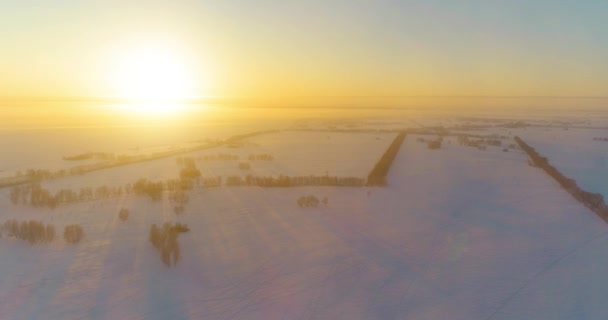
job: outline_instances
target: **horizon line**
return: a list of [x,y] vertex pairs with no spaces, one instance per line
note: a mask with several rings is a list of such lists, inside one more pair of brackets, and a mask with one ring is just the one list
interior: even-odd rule
[[[181,99],[172,103],[201,103],[205,102],[238,101],[244,102],[247,101],[262,101],[300,99],[318,99],[322,98],[333,99],[350,99],[354,98],[377,99],[397,99],[420,98],[437,98],[441,99],[448,98],[496,99],[608,99],[608,95],[313,95],[309,96],[297,96],[275,97],[264,98],[256,97],[211,97],[191,98]],[[121,98],[105,97],[69,96],[0,96],[0,101],[30,101],[85,102],[110,102],[133,103],[141,103],[136,101]]]

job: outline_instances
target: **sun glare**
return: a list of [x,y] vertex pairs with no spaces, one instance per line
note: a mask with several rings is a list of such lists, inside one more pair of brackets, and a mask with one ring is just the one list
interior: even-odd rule
[[196,82],[193,75],[194,68],[178,50],[169,46],[143,46],[122,52],[117,60],[111,80],[120,99],[128,102],[121,105],[122,109],[135,112],[157,114],[172,113],[184,109],[179,103],[194,97]]

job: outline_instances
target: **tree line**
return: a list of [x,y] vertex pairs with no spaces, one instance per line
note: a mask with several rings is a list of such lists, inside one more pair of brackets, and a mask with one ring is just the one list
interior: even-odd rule
[[308,186],[335,186],[358,187],[362,187],[365,183],[365,179],[356,177],[342,177],[326,175],[318,176],[314,175],[304,176],[291,176],[279,175],[278,177],[272,176],[256,176],[248,175],[244,177],[240,176],[228,176],[225,185],[228,186],[248,186],[271,187],[285,187]]
[[406,132],[402,131],[396,137],[376,164],[368,176],[367,182],[367,186],[386,186],[387,184],[386,177],[391,166],[406,136]]
[[146,196],[155,201],[162,199],[164,193],[168,193],[169,200],[182,207],[187,201],[187,196],[182,192],[200,188],[210,188],[226,186],[288,187],[307,186],[326,186],[361,187],[365,185],[365,179],[356,177],[342,177],[326,175],[320,176],[313,175],[305,176],[248,176],[230,176],[225,179],[221,176],[216,176],[192,178],[181,178],[153,181],[142,177],[134,183],[130,183],[123,186],[100,186],[96,188],[84,187],[76,190],[70,189],[61,189],[53,193],[49,189],[45,188],[38,183],[34,183],[14,186],[9,190],[9,199],[13,205],[28,205],[36,207],[45,207],[53,209],[60,205],[89,201],[105,200],[130,195],[137,195]]
[[523,151],[527,153],[531,160],[533,165],[542,169],[560,184],[560,186],[573,196],[577,200],[590,209],[607,222],[608,222],[608,208],[605,203],[603,195],[586,191],[579,187],[574,179],[569,178],[564,175],[552,165],[550,164],[548,159],[542,156],[532,147],[527,144],[520,138],[516,136],[514,139]]
[[38,183],[14,186],[10,189],[9,198],[12,204],[17,205],[30,205],[36,207],[45,207],[54,208],[60,205],[88,201],[95,201],[121,197],[127,195],[142,195],[150,197],[153,200],[161,200],[163,192],[174,193],[187,190],[192,190],[198,180],[188,179],[170,179],[163,181],[151,181],[142,177],[134,183],[116,187],[102,186],[96,188],[88,187],[84,187],[77,190],[67,189],[61,189],[53,193],[49,190],[43,187]]
[[[56,233],[54,224],[46,224],[40,221],[31,220],[27,221],[19,221],[12,219],[5,222],[2,229],[10,236],[27,242],[33,245],[51,243],[55,238]],[[68,243],[74,244],[80,242],[84,236],[84,232],[81,226],[76,224],[64,226],[64,240]]]
[[[199,161],[237,161],[242,160],[240,156],[236,154],[224,153],[218,153],[216,154],[208,154],[197,157],[177,157],[176,160],[179,165],[183,165],[184,162],[189,161],[194,161],[195,159]],[[258,154],[250,154],[242,159],[244,160],[255,161],[270,161],[274,160],[274,156],[270,154],[266,153],[262,153]]]

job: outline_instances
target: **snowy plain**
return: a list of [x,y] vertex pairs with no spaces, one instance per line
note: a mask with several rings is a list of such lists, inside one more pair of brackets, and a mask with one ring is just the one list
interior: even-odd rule
[[[408,135],[390,170],[387,188],[298,187],[294,188],[227,187],[193,190],[184,213],[177,216],[166,197],[158,202],[138,196],[61,206],[55,209],[14,206],[8,201],[8,189],[0,190],[0,219],[39,220],[61,227],[74,223],[81,224],[87,234],[81,244],[69,245],[59,239],[50,244],[33,246],[3,234],[0,240],[0,319],[531,319],[608,319],[603,300],[608,294],[608,278],[603,276],[608,267],[608,229],[604,222],[572,198],[541,170],[528,166],[525,153],[491,146],[484,151],[458,145],[454,137],[445,138],[442,149],[430,150],[413,135]],[[261,174],[328,174],[365,176],[395,135],[306,132],[286,132],[252,138],[250,146],[202,151],[196,154],[238,153],[273,153],[275,161],[253,162],[251,171]],[[151,180],[176,177],[178,168],[173,157],[43,183],[50,188],[71,187],[130,182],[144,176]],[[174,222],[186,223],[191,231],[178,236],[183,258],[175,267],[166,267],[148,240],[149,225]],[[202,161],[198,164],[203,173],[238,174],[236,163]],[[316,208],[299,208],[295,202],[301,195],[327,196],[329,203]],[[537,143],[529,128],[515,133],[529,140],[541,152],[552,153]],[[125,206],[132,211],[127,222],[118,219],[118,211]]]

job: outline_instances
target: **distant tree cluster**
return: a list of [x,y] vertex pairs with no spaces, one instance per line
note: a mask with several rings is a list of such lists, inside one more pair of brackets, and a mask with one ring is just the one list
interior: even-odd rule
[[484,143],[487,145],[491,146],[500,147],[502,146],[502,141],[497,139],[484,139]]
[[55,171],[43,169],[27,169],[25,172],[19,171],[16,174],[17,177],[24,177],[30,180],[35,181],[39,181],[63,177],[68,175],[68,173],[65,169]]
[[596,141],[603,141],[608,142],[608,138],[604,137],[594,137],[593,140]]
[[274,160],[274,156],[270,154],[250,154],[248,158],[251,161],[272,161]]
[[427,144],[428,149],[434,150],[442,148],[441,147],[443,142],[443,138],[444,137],[440,136],[435,139],[431,140],[428,141]]
[[[464,146],[476,148],[479,150],[486,150],[486,146],[490,146],[501,147],[502,145],[502,141],[498,139],[471,139],[466,136],[459,136],[457,142],[458,140],[459,145]],[[508,146],[512,149],[517,147],[514,144]]]
[[577,184],[575,180],[566,177],[558,170],[549,163],[548,159],[542,156],[533,148],[527,144],[519,137],[514,137],[515,140],[523,151],[525,151],[531,159],[531,162],[537,167],[542,169],[559,183],[561,187],[571,194],[577,200],[590,209],[595,212],[606,221],[608,222],[608,209],[602,195],[598,193],[591,193],[580,188]]
[[182,205],[176,205],[178,206],[174,206],[174,214],[179,215],[183,214],[185,209],[186,208]]
[[237,161],[241,158],[238,155],[234,154],[219,153],[217,154],[205,155],[198,157],[199,160],[206,161]]
[[120,220],[125,221],[127,221],[129,216],[130,212],[127,208],[122,208],[119,212],[119,216]]
[[319,203],[319,199],[316,197],[312,195],[307,195],[309,196],[303,196],[299,198],[298,198],[297,202],[300,207],[318,207]]
[[13,219],[5,222],[4,225],[4,229],[9,235],[25,241],[33,245],[38,244],[44,244],[52,242],[55,236],[55,226],[51,224],[45,224],[40,221],[36,221],[32,220],[28,221],[18,221]]
[[138,180],[134,185],[133,183],[132,189],[135,194],[145,195],[149,196],[153,200],[160,200],[163,192],[165,189],[165,184],[161,181],[150,181],[144,178]]
[[155,223],[151,226],[149,234],[149,240],[152,244],[160,253],[161,261],[169,267],[176,264],[181,258],[181,252],[177,238],[180,233],[188,232],[189,228],[185,225],[179,223],[173,224],[169,223],[164,223],[160,228]]
[[63,235],[66,242],[71,244],[75,244],[79,242],[83,239],[84,235],[84,233],[83,229],[80,225],[76,224],[71,224],[73,225],[69,225],[64,228],[64,233]]
[[90,153],[86,153],[70,156],[65,156],[64,155],[63,160],[68,161],[79,161],[92,159],[109,160],[114,160],[117,158],[115,154],[111,153],[95,152],[88,152]]
[[244,170],[250,170],[251,168],[251,167],[250,163],[246,162],[239,162],[238,167],[239,169]]
[[319,206],[319,202],[326,206],[328,205],[328,199],[329,198],[325,197],[320,201],[319,200],[316,196],[312,195],[307,195],[309,196],[302,196],[297,199],[297,202],[298,206],[303,207],[311,207],[315,208]]
[[198,179],[182,178],[174,179],[170,179],[163,181],[150,181],[144,178],[137,181],[132,187],[132,193],[140,195],[145,195],[149,196],[153,200],[160,200],[164,191],[174,192],[181,191],[192,190],[199,181]]
[[197,169],[196,164],[193,158],[190,157],[178,158],[178,164],[180,164],[180,159],[181,159],[181,164],[180,177],[183,179],[188,179],[197,178],[201,176],[201,172]]

